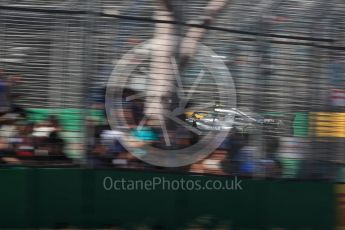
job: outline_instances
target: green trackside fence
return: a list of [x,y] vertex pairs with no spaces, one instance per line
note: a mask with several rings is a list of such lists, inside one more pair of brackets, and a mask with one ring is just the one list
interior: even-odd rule
[[9,228],[30,228],[79,227],[95,228],[120,226],[126,229],[138,229],[143,226],[153,229],[195,229],[216,229],[249,230],[264,229],[271,230],[275,229],[296,230],[308,229],[313,230],[323,230],[334,229],[336,220],[336,204],[335,187],[333,183],[324,181],[313,182],[309,181],[243,180],[241,186],[243,190],[197,190],[187,191],[182,189],[176,190],[165,190],[161,188],[153,190],[106,190],[110,187],[109,181],[104,186],[105,178],[120,180],[132,181],[162,179],[170,181],[179,180],[221,181],[221,183],[235,178],[225,177],[209,176],[131,171],[79,169],[45,169],[19,168],[17,169],[0,169],[0,176],[1,185],[0,194],[0,229]]

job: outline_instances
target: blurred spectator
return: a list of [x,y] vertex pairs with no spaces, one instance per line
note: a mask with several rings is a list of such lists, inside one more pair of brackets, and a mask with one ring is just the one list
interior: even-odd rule
[[5,78],[4,71],[2,70],[0,70],[0,115],[5,113],[9,111],[10,106],[9,99],[9,95],[7,79]]
[[63,139],[61,138],[60,133],[62,131],[62,127],[60,125],[58,118],[55,116],[50,116],[48,119],[48,127],[52,128],[51,129],[51,130],[46,141],[47,141],[48,150],[48,154],[53,156],[60,155],[64,155],[64,146],[65,144]]
[[32,123],[26,123],[22,121],[23,122],[18,123],[18,133],[16,137],[16,139],[14,143],[16,155],[21,156],[34,156],[35,154],[35,146],[33,134],[33,130],[34,124]]
[[89,149],[87,156],[88,164],[94,167],[101,166],[105,166],[111,164],[127,164],[127,160],[123,160],[119,159],[119,161],[109,162],[110,158],[114,158],[114,157],[118,159],[121,154],[126,153],[125,148],[120,144],[120,139],[123,134],[119,131],[111,130],[108,125],[101,125],[96,122],[89,121],[88,126],[89,124],[89,130],[93,130],[89,135],[90,144]]
[[33,129],[33,134],[32,134],[35,138],[35,142],[38,149],[38,151],[41,155],[58,156],[65,156],[64,151],[65,143],[63,139],[61,138],[60,133],[62,129],[56,116],[50,116],[46,121],[40,124],[36,125]]
[[20,105],[16,102],[20,99],[21,95],[19,94],[12,93],[10,96],[10,103],[11,101],[10,108],[11,112],[17,114],[23,118],[25,118],[27,117],[27,113],[25,109]]
[[229,159],[222,161],[224,170],[228,173],[237,174],[241,172],[242,163],[243,164],[246,157],[244,154],[243,149],[246,144],[248,144],[249,140],[249,136],[250,135],[241,133],[235,126],[231,131],[231,132],[227,139],[227,143],[229,150],[229,155],[226,157]]
[[60,136],[59,132],[55,130],[49,134],[49,136],[47,140],[48,150],[48,154],[51,156],[64,156],[64,151],[65,143],[63,139]]
[[269,177],[275,177],[273,178],[281,177],[282,173],[282,168],[281,163],[278,159],[278,152],[280,145],[280,141],[279,137],[274,136],[268,137],[265,142],[265,146],[266,154],[265,158],[261,160],[261,169],[263,170],[264,176]]
[[12,87],[19,83],[21,79],[21,77],[16,75],[14,76],[8,76],[6,77],[5,71],[0,69],[0,115],[11,111],[12,109]]
[[5,155],[13,152],[13,147],[12,145],[16,135],[17,135],[18,130],[16,124],[17,119],[17,115],[8,113],[0,117],[0,153],[1,155]]
[[211,154],[202,162],[203,166],[203,171],[206,173],[222,175],[222,174],[226,174],[226,172],[223,167],[222,163],[226,160],[228,153],[227,151],[221,150],[216,150]]

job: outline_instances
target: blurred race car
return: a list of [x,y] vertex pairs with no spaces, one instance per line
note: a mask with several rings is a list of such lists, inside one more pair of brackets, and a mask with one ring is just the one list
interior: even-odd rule
[[186,121],[191,125],[196,128],[203,131],[229,131],[235,127],[242,132],[250,132],[250,130],[257,129],[258,126],[268,127],[273,130],[281,128],[283,124],[281,120],[270,117],[271,118],[266,118],[258,114],[250,113],[243,112],[235,108],[229,109],[225,109],[217,107],[211,112],[192,112],[188,113]]

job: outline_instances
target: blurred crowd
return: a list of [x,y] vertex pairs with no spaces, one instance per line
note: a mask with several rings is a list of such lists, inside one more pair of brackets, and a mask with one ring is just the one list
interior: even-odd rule
[[[281,165],[276,156],[276,152],[279,145],[279,139],[271,139],[268,147],[266,148],[269,153],[262,158],[255,156],[257,151],[251,144],[251,134],[241,132],[234,128],[220,147],[206,158],[190,166],[170,169],[150,165],[136,158],[123,147],[120,140],[123,135],[121,131],[111,129],[108,124],[96,121],[91,118],[86,122],[87,137],[86,164],[92,167],[108,167],[140,169],[146,170],[187,171],[198,173],[206,173],[223,175],[227,174],[247,176],[262,174],[271,177],[279,177],[281,173]],[[14,94],[14,89],[21,81],[21,76],[11,76],[1,69],[0,75],[0,165],[47,165],[52,163],[49,159],[69,162],[65,152],[66,142],[61,136],[63,129],[57,116],[52,115],[40,122],[30,121],[28,112],[16,103],[19,96]],[[164,149],[164,140],[161,127],[146,126],[139,132],[131,133],[143,143],[149,143],[155,147]],[[134,127],[138,125],[143,118],[143,101],[138,99],[131,102],[123,102],[125,120]],[[182,148],[197,142],[197,137],[186,130],[177,130],[172,145],[176,148]],[[136,93],[133,91],[128,91],[125,95]],[[97,107],[104,107],[102,101]]]
[[21,80],[21,76],[11,76],[6,74],[4,70],[0,70],[0,160],[2,164],[9,165],[25,164],[28,160],[31,163],[32,158],[37,157],[52,156],[65,158],[64,149],[65,142],[60,135],[62,129],[56,116],[49,116],[45,121],[36,123],[32,122],[28,119],[28,112],[23,108],[16,104],[16,100],[18,96],[14,94],[13,90]]
[[[208,157],[188,166],[177,168],[165,168],[150,165],[140,160],[127,152],[120,142],[121,134],[115,131],[103,130],[99,136],[96,144],[88,156],[89,163],[94,167],[109,167],[126,168],[172,171],[187,171],[195,173],[226,175],[235,175],[249,177],[261,177],[280,178],[282,175],[282,166],[277,151],[279,143],[278,139],[273,140],[269,143],[270,147],[270,153],[265,156],[257,156],[257,148],[250,143],[250,135],[242,134],[235,131],[230,133],[228,137],[218,149],[211,153]],[[189,142],[191,140],[181,139],[181,142]]]
[[[29,118],[31,113],[17,104],[19,96],[14,93],[16,86],[21,83],[21,77],[8,75],[1,69],[0,77],[0,165],[5,166],[21,165],[28,166],[73,166],[103,167],[144,170],[176,171],[223,175],[235,175],[248,177],[293,178],[301,177],[301,172],[318,172],[317,179],[323,172],[320,167],[329,172],[330,167],[324,164],[320,166],[319,162],[308,160],[306,152],[310,149],[308,139],[289,137],[284,137],[272,132],[272,127],[259,127],[263,133],[244,131],[235,127],[231,129],[227,137],[219,147],[206,158],[188,166],[177,168],[166,168],[150,165],[137,158],[127,151],[121,143],[124,133],[119,129],[113,129],[106,122],[90,117],[85,124],[87,146],[83,150],[82,158],[78,163],[67,156],[70,156],[66,150],[67,140],[62,137],[64,129],[58,116],[50,115],[38,123]],[[132,127],[133,131],[130,135],[138,140],[140,144],[165,150],[164,139],[161,127],[150,124],[140,124],[144,116],[143,111],[144,102],[140,99],[129,101],[122,100],[123,115],[127,122]],[[168,148],[182,149],[199,141],[198,137],[187,130],[175,129],[174,133],[170,131],[172,146]],[[104,101],[99,101],[94,107],[100,110],[104,110]],[[126,96],[138,93],[129,89],[124,95]],[[137,125],[143,125],[141,131],[136,131]],[[179,119],[184,120],[185,116]]]
[[[264,127],[268,129],[261,151],[254,140],[258,138],[256,131],[246,131],[233,127],[221,145],[212,153],[208,157],[188,166],[177,168],[164,168],[147,164],[134,156],[125,149],[121,142],[125,134],[120,129],[116,130],[112,129],[108,124],[99,123],[99,121],[90,119],[88,122],[88,138],[89,148],[87,157],[89,165],[93,167],[106,167],[129,168],[148,170],[181,171],[187,171],[197,173],[225,175],[235,175],[252,177],[257,176],[278,178],[282,176],[282,165],[279,158],[278,149],[280,149],[280,138],[272,132],[273,127]],[[156,124],[149,119],[144,123],[144,102],[140,99],[136,99],[129,101],[124,98],[140,93],[133,90],[125,89],[122,100],[122,104],[123,114],[120,115],[132,129],[130,134],[131,138],[136,139],[135,143],[146,155],[144,146],[153,147],[162,151],[169,150],[183,149],[198,142],[199,136],[179,125],[175,126],[167,124],[171,145],[167,146],[165,141],[162,127]],[[102,102],[99,102],[94,106],[98,108],[103,107]],[[181,121],[186,119],[186,115],[181,115]],[[136,127],[141,126],[139,130]]]

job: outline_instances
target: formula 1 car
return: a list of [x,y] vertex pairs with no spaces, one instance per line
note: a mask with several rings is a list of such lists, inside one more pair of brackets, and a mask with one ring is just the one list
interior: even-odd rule
[[253,113],[242,112],[241,110],[235,108],[229,109],[225,109],[217,107],[211,112],[194,112],[187,114],[186,122],[196,128],[202,131],[230,131],[235,127],[242,132],[246,133],[253,129],[255,129],[259,126],[269,127],[269,129],[278,129],[282,127],[283,123],[281,120],[273,118],[267,118],[261,115]]

